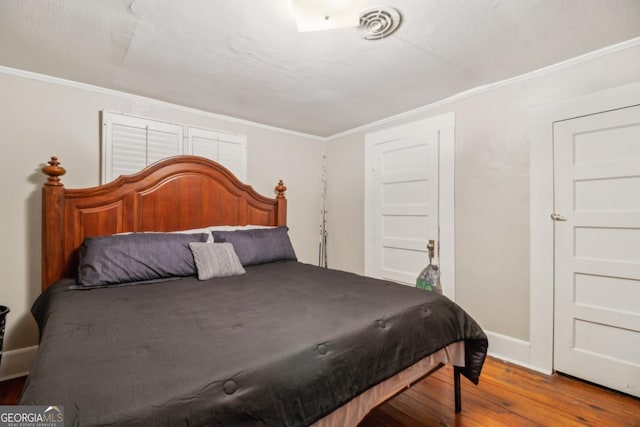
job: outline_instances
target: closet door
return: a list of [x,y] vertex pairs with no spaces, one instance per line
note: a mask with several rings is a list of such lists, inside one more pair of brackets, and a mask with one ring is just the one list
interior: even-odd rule
[[555,264],[554,369],[575,376],[640,397],[640,105],[554,123],[554,176]]
[[365,136],[365,249],[365,274],[374,277],[385,278],[413,286],[419,273],[429,261],[427,247],[428,240],[436,240],[436,253],[433,261],[439,264],[441,275],[443,293],[455,301],[454,171],[455,113],[446,113],[437,116],[370,133]]
[[373,174],[372,186],[373,222],[373,269],[368,273],[376,277],[392,280],[415,287],[416,277],[428,262],[427,244],[429,240],[439,241],[438,202],[438,159],[439,135],[437,131],[425,128],[420,121],[367,135],[367,141],[372,145],[374,162],[371,167]]

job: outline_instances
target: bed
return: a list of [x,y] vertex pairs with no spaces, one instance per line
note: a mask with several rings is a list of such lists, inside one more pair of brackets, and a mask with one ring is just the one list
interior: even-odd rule
[[219,164],[200,157],[180,156],[155,163],[137,174],[118,178],[110,183],[89,189],[65,189],[61,178],[66,172],[55,156],[44,169],[42,249],[42,293],[31,309],[40,327],[40,345],[21,399],[21,404],[64,406],[65,425],[100,426],[152,425],[191,426],[355,426],[372,409],[446,363],[454,366],[456,411],[460,411],[460,374],[477,384],[487,351],[487,337],[475,321],[457,305],[441,295],[389,282],[297,262],[287,234],[286,188],[281,180],[275,188],[275,198],[261,196]]

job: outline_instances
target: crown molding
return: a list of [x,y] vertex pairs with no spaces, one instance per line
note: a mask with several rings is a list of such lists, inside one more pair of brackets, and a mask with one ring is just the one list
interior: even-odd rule
[[171,109],[238,124],[291,135],[319,141],[326,141],[328,138],[273,126],[261,123],[210,112],[194,108],[155,99],[90,84],[69,80],[61,78],[13,68],[0,65],[0,74],[11,75],[44,82],[80,89],[110,96],[117,96],[134,101],[146,103],[155,106]]
[[566,68],[628,49],[640,46],[640,37],[638,37],[594,51],[545,67],[523,74],[493,83],[476,87],[456,94],[438,101],[410,110],[376,121],[342,132],[326,137],[328,141],[344,137],[376,127],[393,122],[431,110],[435,109],[444,105],[475,96],[507,86],[543,76]]
[[322,136],[304,133],[261,123],[214,113],[129,93],[65,79],[8,67],[0,66],[0,73],[22,77],[85,90],[112,96],[117,96],[154,105],[225,121],[305,138],[322,142],[326,142],[341,138],[426,112],[457,101],[475,96],[504,87],[542,76],[582,63],[628,49],[640,46],[640,36],[632,39],[597,50],[545,67],[507,79],[473,88],[432,103],[329,136]]

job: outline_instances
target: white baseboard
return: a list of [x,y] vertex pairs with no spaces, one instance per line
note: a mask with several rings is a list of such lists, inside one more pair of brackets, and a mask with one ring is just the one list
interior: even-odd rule
[[530,365],[530,343],[526,341],[497,333],[484,330],[489,340],[489,345],[488,354],[493,357],[547,374],[550,372],[546,372],[540,368]]
[[485,330],[489,343],[488,355],[504,360],[518,364],[529,364],[530,345],[529,342],[493,332]]
[[0,381],[2,381],[28,375],[37,351],[38,346],[33,346],[14,350],[2,352],[2,358],[0,366]]

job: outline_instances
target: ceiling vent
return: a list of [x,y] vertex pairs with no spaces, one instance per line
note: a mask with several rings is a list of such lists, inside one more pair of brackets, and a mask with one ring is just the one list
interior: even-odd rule
[[400,13],[397,9],[390,7],[386,7],[377,6],[363,10],[360,15],[360,24],[359,28],[363,35],[364,39],[371,40],[378,40],[387,37],[397,30],[402,21],[402,17]]

